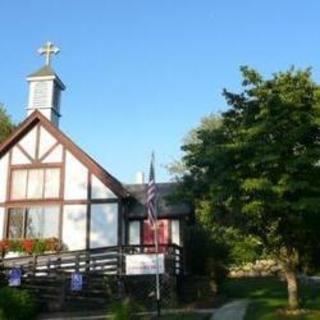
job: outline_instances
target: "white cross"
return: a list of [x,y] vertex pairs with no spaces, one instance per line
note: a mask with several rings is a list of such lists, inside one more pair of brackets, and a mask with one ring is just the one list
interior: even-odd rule
[[55,54],[55,55],[59,53],[60,51],[61,50],[52,43],[53,42],[48,41],[44,46],[38,49],[38,53],[41,55],[45,55],[46,59],[46,65],[50,65],[51,61],[51,55]]

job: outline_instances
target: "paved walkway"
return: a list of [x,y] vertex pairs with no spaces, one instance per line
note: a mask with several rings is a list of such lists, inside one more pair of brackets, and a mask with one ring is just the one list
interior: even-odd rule
[[242,300],[236,300],[232,302],[226,304],[220,308],[212,315],[211,320],[243,320],[247,307],[249,303],[249,300],[245,299],[240,299]]
[[[111,319],[111,315],[107,315],[106,311],[102,312],[91,312],[80,313],[82,312],[76,313],[58,313],[50,315],[46,314],[41,315],[38,319],[41,320],[100,320]],[[165,309],[161,311],[161,314],[175,314],[186,313],[206,314],[210,314],[214,313],[216,309]],[[154,315],[156,315],[156,312],[143,312],[141,313],[135,315]]]

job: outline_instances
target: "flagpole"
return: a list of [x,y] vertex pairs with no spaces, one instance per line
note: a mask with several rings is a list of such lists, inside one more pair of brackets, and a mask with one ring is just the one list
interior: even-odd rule
[[159,266],[159,261],[158,234],[158,224],[157,219],[155,223],[154,237],[156,257],[156,291],[157,309],[157,315],[159,318],[161,313],[160,300],[160,285]]
[[160,306],[160,291],[159,260],[159,256],[158,231],[157,206],[156,185],[155,181],[154,158],[154,152],[152,152],[150,169],[150,173],[147,194],[147,202],[148,216],[149,222],[154,229],[154,241],[156,261],[156,291],[157,311],[157,315],[159,319],[161,311]]

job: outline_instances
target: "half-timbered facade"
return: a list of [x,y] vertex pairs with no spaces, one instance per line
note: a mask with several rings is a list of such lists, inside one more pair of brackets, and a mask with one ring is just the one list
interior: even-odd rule
[[[29,99],[27,109],[27,117],[7,140],[3,142],[0,149],[0,239],[26,239],[57,238],[65,250],[74,251],[128,245],[153,245],[153,230],[148,223],[145,204],[147,188],[146,184],[126,185],[122,184],[81,149],[59,129],[60,105],[60,96],[65,87],[49,64],[27,77],[29,84]],[[182,245],[182,222],[191,212],[190,208],[184,204],[176,205],[169,205],[166,197],[173,191],[175,184],[158,184],[159,243],[163,245],[170,244]]]

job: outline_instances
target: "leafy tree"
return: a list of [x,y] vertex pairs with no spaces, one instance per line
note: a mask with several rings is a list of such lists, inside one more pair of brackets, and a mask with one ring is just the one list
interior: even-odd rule
[[183,163],[187,169],[183,175],[180,195],[192,201],[199,210],[205,223],[217,222],[223,225],[237,228],[244,234],[254,236],[281,265],[288,284],[288,304],[290,309],[299,308],[299,295],[297,275],[299,263],[304,260],[305,249],[319,240],[320,214],[320,126],[320,88],[312,79],[310,70],[297,71],[293,69],[275,74],[269,79],[265,79],[256,71],[247,67],[242,67],[243,89],[241,93],[233,93],[225,90],[224,95],[229,106],[228,110],[222,114],[221,125],[211,130],[200,128],[197,132],[197,141],[185,144],[182,148],[185,152]]
[[0,102],[0,143],[7,137],[7,135],[8,137],[15,127],[10,117],[7,113],[3,105]]
[[[198,140],[198,136],[197,134],[200,127],[201,130],[205,130],[209,131],[218,128],[221,124],[221,117],[214,114],[210,114],[210,115],[202,118],[201,121],[200,125],[198,129],[193,129],[187,134],[183,140],[183,144],[186,145],[200,143],[202,141]],[[167,166],[167,168],[170,174],[175,176],[176,178],[180,178],[184,174],[186,173],[188,169],[185,164],[184,161],[180,160],[176,160]]]

